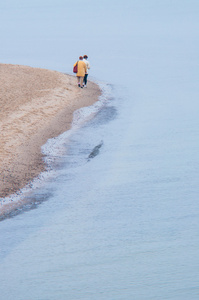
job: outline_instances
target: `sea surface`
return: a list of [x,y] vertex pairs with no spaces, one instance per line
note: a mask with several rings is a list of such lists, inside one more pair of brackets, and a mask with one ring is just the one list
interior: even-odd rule
[[87,53],[91,66],[89,78],[99,84],[103,92],[99,100],[94,106],[75,112],[72,129],[58,137],[48,141],[42,149],[50,170],[34,184],[30,192],[25,191],[17,197],[25,197],[29,204],[9,218],[0,222],[0,300],[129,300],[199,300],[199,109],[199,0],[99,0],[72,1],[66,0],[48,0],[20,1],[8,0],[0,3],[1,62],[50,69],[72,74],[72,66],[79,56]]

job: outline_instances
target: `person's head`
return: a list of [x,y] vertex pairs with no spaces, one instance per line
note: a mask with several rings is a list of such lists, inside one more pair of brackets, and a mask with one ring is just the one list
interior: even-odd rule
[[83,58],[86,59],[89,57],[86,55],[84,55]]
[[80,55],[79,60],[83,60],[83,57],[81,56]]

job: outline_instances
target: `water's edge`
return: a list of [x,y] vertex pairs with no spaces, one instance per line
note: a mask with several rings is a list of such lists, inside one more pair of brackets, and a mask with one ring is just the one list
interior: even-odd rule
[[[55,176],[56,170],[56,160],[65,154],[65,145],[70,143],[69,138],[83,126],[89,121],[94,118],[98,111],[102,109],[106,102],[110,97],[111,90],[111,86],[109,84],[96,81],[92,79],[92,82],[96,83],[100,87],[101,93],[97,102],[90,106],[81,108],[75,111],[73,115],[73,120],[70,129],[58,136],[50,139],[41,147],[41,151],[44,156],[44,161],[46,166],[46,170],[36,177],[24,187],[15,193],[11,195],[4,198],[0,198],[0,203],[2,212],[0,214],[0,221],[13,217],[19,214],[29,210],[37,208],[39,205],[48,199],[47,195],[39,197],[32,197],[32,193],[38,189],[45,185],[45,182],[51,179]],[[91,157],[88,157],[88,161],[91,158]],[[92,156],[93,153],[89,154]]]

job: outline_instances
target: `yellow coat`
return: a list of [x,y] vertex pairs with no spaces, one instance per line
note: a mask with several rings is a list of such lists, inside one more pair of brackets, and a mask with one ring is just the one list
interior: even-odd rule
[[78,72],[76,74],[77,77],[84,77],[87,71],[87,68],[85,62],[84,62],[81,60],[77,62],[73,65],[76,66],[78,62]]

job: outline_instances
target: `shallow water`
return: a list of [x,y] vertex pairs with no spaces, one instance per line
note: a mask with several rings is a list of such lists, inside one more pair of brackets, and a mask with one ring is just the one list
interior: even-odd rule
[[[1,7],[17,21],[17,28],[22,29],[25,22],[26,26],[12,41],[17,44],[15,49],[10,48],[3,57],[4,62],[28,64],[70,73],[72,62],[79,53],[87,53],[92,66],[89,77],[94,79],[104,88],[104,94],[97,106],[76,113],[72,131],[50,141],[44,147],[53,170],[47,178],[26,197],[34,204],[32,209],[26,209],[15,216],[0,223],[0,291],[2,300],[17,299],[49,300],[54,299],[173,299],[199,299],[198,273],[199,265],[198,247],[199,243],[198,230],[198,125],[198,17],[199,3],[194,1],[143,1],[85,1],[86,6],[79,8],[67,1],[35,2],[29,5],[22,1],[18,7],[9,1]],[[83,20],[86,28],[78,46],[73,43]],[[74,11],[78,13],[79,23],[73,21]],[[6,40],[6,32],[4,38],[6,51],[10,42]],[[29,45],[25,45],[24,39],[30,36]],[[26,13],[20,20],[20,10]],[[31,24],[36,17],[36,28]],[[40,43],[40,48],[36,47],[35,42]],[[7,32],[11,31],[11,22]]]

